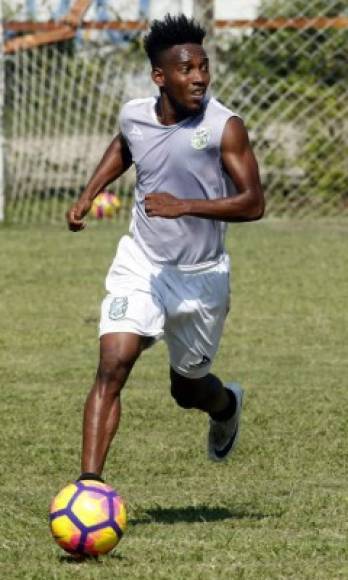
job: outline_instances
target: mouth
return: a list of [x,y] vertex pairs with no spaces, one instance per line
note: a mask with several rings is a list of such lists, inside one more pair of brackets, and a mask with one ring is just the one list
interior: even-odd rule
[[191,96],[194,98],[200,98],[204,97],[206,90],[202,88],[198,89],[198,88],[191,91]]
[[190,99],[194,107],[201,107],[203,101],[206,93],[206,89],[200,88],[199,90],[198,88],[190,92]]

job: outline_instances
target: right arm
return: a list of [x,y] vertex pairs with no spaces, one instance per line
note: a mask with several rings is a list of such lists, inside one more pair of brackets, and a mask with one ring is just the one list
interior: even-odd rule
[[85,223],[83,219],[90,209],[94,198],[110,183],[122,175],[132,164],[132,156],[125,140],[120,132],[110,144],[84,190],[77,201],[73,204],[66,214],[68,226],[71,231],[79,231],[85,228]]

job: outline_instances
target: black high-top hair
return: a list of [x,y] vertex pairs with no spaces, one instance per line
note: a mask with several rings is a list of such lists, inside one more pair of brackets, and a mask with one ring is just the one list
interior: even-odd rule
[[183,13],[175,17],[167,13],[163,20],[154,20],[151,25],[150,32],[145,36],[144,43],[145,50],[153,66],[159,65],[159,56],[161,52],[175,45],[190,43],[202,45],[206,32],[197,21],[192,18],[188,19]]

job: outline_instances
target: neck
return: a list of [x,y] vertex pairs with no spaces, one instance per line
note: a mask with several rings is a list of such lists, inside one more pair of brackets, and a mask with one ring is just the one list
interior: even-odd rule
[[166,93],[162,93],[156,103],[156,113],[159,120],[161,124],[166,125],[170,125],[178,123],[191,115],[191,114],[183,109],[181,109],[174,103],[170,99]]

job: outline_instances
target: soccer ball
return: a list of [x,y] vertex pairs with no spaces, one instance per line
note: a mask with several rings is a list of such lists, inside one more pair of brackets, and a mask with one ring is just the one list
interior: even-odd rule
[[90,212],[91,216],[97,219],[110,218],[114,217],[118,212],[120,208],[121,204],[120,199],[114,194],[110,192],[104,191],[97,196],[93,201]]
[[117,492],[107,485],[98,481],[85,480],[72,483],[63,488],[51,502],[49,513],[50,526],[52,534],[57,543],[66,551],[75,555],[97,556],[109,552],[117,545],[126,529],[127,517],[124,502]]

